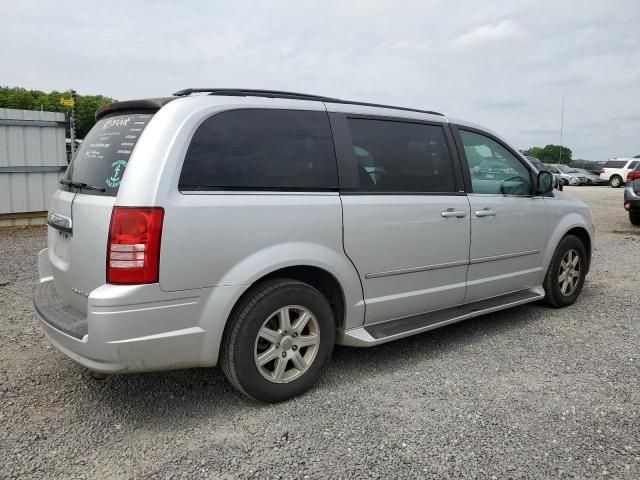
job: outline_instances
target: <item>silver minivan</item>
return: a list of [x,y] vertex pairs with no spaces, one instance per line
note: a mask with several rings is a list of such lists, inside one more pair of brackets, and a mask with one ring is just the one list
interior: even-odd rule
[[537,169],[504,140],[487,129],[433,112],[277,91],[213,89],[187,89],[165,98],[118,102],[98,109],[95,125],[84,140],[52,199],[48,220],[48,247],[39,253],[40,282],[34,293],[34,306],[47,337],[59,350],[90,370],[103,374],[214,366],[219,362],[232,384],[249,397],[270,403],[288,399],[310,388],[327,365],[335,344],[359,347],[373,346],[501,309],[541,300],[554,307],[570,306],[580,294],[591,259],[594,229],[588,207],[554,188],[552,174]]

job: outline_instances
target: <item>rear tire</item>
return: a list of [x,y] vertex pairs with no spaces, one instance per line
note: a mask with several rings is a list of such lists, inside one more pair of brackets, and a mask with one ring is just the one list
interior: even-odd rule
[[[545,303],[555,308],[561,308],[573,304],[578,297],[584,285],[587,263],[587,255],[585,247],[581,240],[573,235],[567,235],[558,244],[551,261],[543,284],[545,292]],[[578,261],[574,260],[577,256]]]
[[326,299],[318,290],[300,281],[288,279],[272,279],[253,287],[234,310],[223,337],[220,359],[224,373],[232,384],[245,395],[255,400],[271,403],[281,402],[301,394],[313,386],[326,368],[333,350],[335,339],[335,324],[332,310]]
[[622,178],[618,175],[614,175],[610,178],[609,183],[609,185],[613,188],[619,188],[621,187],[623,183]]
[[629,212],[629,219],[631,224],[635,226],[640,226],[640,213],[636,212]]

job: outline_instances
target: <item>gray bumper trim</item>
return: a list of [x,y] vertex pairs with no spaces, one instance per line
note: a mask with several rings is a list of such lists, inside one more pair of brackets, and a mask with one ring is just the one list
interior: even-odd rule
[[53,280],[39,284],[36,288],[33,298],[34,308],[42,320],[55,329],[78,339],[82,339],[88,332],[88,326],[87,317],[63,301],[56,293]]

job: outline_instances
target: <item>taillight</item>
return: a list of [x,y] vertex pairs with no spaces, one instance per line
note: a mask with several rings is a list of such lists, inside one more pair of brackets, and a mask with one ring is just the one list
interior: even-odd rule
[[113,207],[107,249],[107,283],[116,284],[131,284],[154,283],[159,281],[160,242],[161,238],[164,210],[159,207]]
[[638,179],[640,179],[640,170],[636,170],[629,172],[627,176],[627,181],[632,181]]
[[630,200],[626,200],[624,203],[624,206],[625,210],[629,210],[630,208],[631,202]]

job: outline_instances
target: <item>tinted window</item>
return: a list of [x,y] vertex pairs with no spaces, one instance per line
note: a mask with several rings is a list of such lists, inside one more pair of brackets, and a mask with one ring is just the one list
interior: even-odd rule
[[639,162],[637,161],[633,161],[635,162],[631,162],[629,166],[627,168],[631,169],[635,169]]
[[353,161],[358,171],[359,184],[358,191],[371,192],[456,192],[450,154],[442,127],[431,125],[381,120],[359,119],[348,119],[353,145]]
[[520,160],[499,143],[488,137],[477,133],[460,130],[460,134],[467,159],[471,176],[473,193],[487,194],[531,195],[531,183],[529,171]]
[[[116,196],[125,170],[130,158],[133,149],[141,134],[154,114],[137,114],[117,115],[100,119],[85,137],[78,151],[67,170],[64,178],[76,182],[84,183],[105,189],[105,192],[90,190],[83,190],[83,193],[101,195]],[[76,190],[70,187],[60,185],[62,189]]]
[[227,111],[213,116],[203,122],[196,132],[188,149],[180,179],[180,190],[214,189],[236,189],[317,190],[337,188],[337,169],[332,137],[326,112],[260,109]]
[[626,165],[627,161],[609,160],[611,161],[607,161],[604,167],[605,168],[622,168]]

